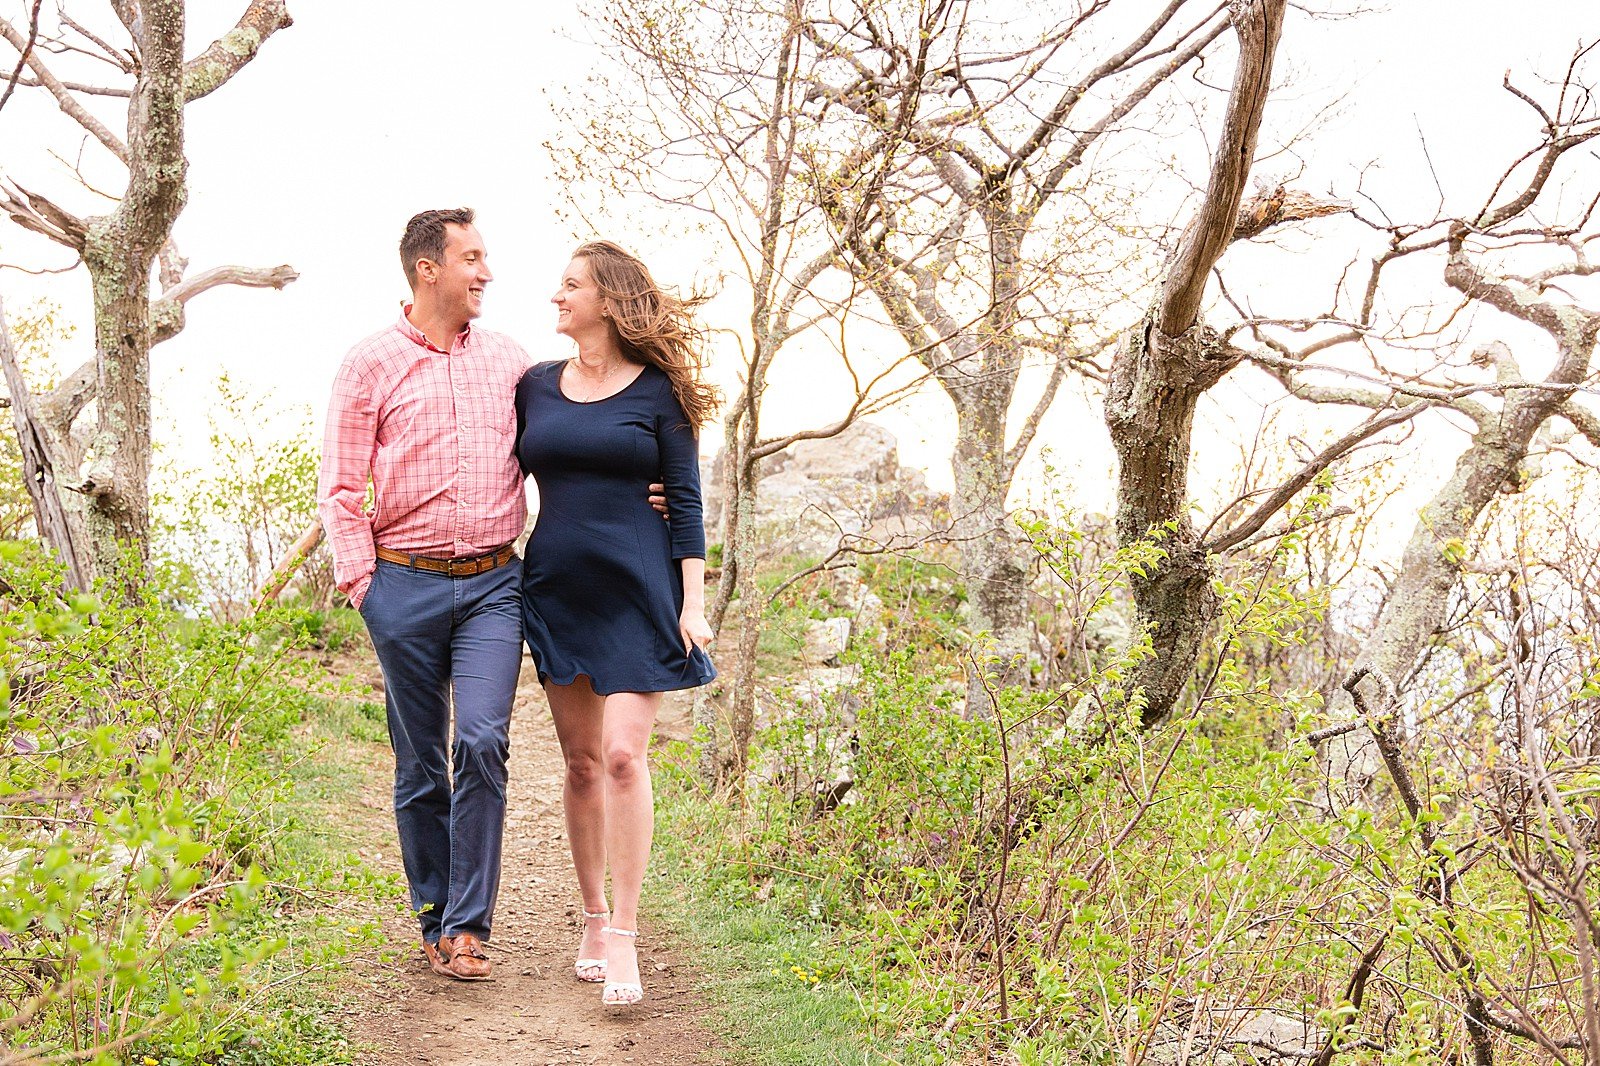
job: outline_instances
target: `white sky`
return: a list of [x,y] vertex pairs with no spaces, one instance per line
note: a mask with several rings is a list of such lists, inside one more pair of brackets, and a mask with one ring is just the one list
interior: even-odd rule
[[[188,110],[190,200],[175,233],[194,273],[220,263],[295,266],[301,277],[283,292],[221,288],[191,302],[185,333],[155,349],[153,376],[166,455],[203,455],[213,381],[220,372],[284,405],[308,405],[319,426],[334,368],[351,343],[392,320],[406,291],[395,248],[405,218],[420,208],[467,204],[477,209],[495,273],[482,325],[517,336],[537,359],[568,355],[547,300],[576,240],[553,210],[561,199],[543,147],[554,120],[543,92],[580,93],[584,72],[599,59],[566,5],[289,0],[296,25],[272,38],[240,77]],[[1485,146],[1528,143],[1533,131],[1499,83],[1506,69],[1532,89],[1532,71],[1557,74],[1579,40],[1600,37],[1600,4],[1579,0],[1525,0],[1512,10],[1500,0],[1408,0],[1350,21],[1316,23],[1292,12],[1280,54],[1280,79],[1290,83],[1267,116],[1280,133],[1343,94],[1345,102],[1305,146],[1305,188],[1348,196],[1359,170],[1373,163],[1366,185],[1398,206],[1427,210],[1437,196],[1419,148],[1419,128],[1439,173],[1459,176],[1462,190],[1482,189],[1504,153]],[[45,145],[71,157],[81,137],[38,91],[21,89],[0,115],[0,163],[6,175],[86,213],[104,209],[70,187],[71,175],[41,152]],[[1069,466],[1084,507],[1107,509],[1109,452],[1097,402],[1064,394],[1039,439]],[[934,484],[948,484],[947,457],[953,430],[941,399],[930,397],[882,420],[901,436],[903,461],[927,467]],[[39,280],[5,270],[0,285],[12,315],[43,294],[63,304],[82,329],[64,367],[90,353],[86,274]],[[780,368],[768,422],[779,428],[815,421],[829,400],[814,367]],[[667,281],[685,282],[715,272],[702,254],[644,230],[609,234],[632,246]],[[1354,227],[1337,222],[1288,243],[1335,268],[1358,249]],[[190,55],[230,26],[244,1],[191,3]],[[65,254],[0,222],[0,261],[59,265]],[[1258,293],[1308,308],[1300,283],[1267,266]],[[1234,431],[1220,406],[1207,414],[1211,433],[1225,438]],[[115,175],[93,143],[83,156],[91,172]],[[1277,178],[1296,165],[1279,159],[1266,172]],[[731,385],[732,358],[724,358],[717,375]]]

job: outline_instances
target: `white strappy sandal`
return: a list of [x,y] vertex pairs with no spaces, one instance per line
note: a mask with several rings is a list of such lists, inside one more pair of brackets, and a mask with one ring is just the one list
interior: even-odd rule
[[[644,997],[641,982],[616,982],[607,980],[604,985],[601,999],[603,1004],[610,1007],[623,1007],[636,1005],[642,1002]],[[638,937],[638,930],[626,930],[607,926],[602,930],[605,934],[634,938]]]
[[[574,973],[577,980],[587,983],[604,983],[607,961],[604,957],[596,959],[578,958],[574,964]],[[609,918],[609,909],[596,912],[581,911],[585,920]],[[586,971],[593,972],[589,977],[585,975]]]

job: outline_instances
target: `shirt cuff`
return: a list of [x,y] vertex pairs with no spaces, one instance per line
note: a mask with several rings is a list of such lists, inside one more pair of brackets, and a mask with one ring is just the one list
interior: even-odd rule
[[359,611],[367,592],[373,576],[369,573],[353,583],[347,591],[347,595],[353,608]]

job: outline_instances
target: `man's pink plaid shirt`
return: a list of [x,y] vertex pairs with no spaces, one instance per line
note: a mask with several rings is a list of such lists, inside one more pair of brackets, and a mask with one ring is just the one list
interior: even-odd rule
[[[480,555],[510,542],[522,533],[527,518],[522,475],[514,452],[514,389],[532,360],[516,342],[503,335],[470,328],[459,335],[448,354],[432,346],[402,313],[397,324],[356,344],[336,374],[327,419],[318,498],[321,517],[330,539],[337,585],[359,606],[375,566],[375,545],[437,559]],[[365,509],[369,478],[375,489],[375,511]]]

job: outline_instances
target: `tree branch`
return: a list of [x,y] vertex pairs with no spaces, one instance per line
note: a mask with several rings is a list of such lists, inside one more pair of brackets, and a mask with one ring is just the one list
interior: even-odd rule
[[1285,5],[1279,0],[1235,0],[1233,21],[1239,40],[1239,58],[1224,127],[1201,208],[1185,232],[1163,287],[1158,316],[1159,329],[1168,336],[1179,336],[1195,325],[1210,271],[1230,243],[1238,217],[1246,179],[1253,164],[1256,144],[1269,91],[1275,52],[1281,33]]
[[244,287],[281,289],[298,277],[297,272],[287,264],[264,269],[235,266],[221,266],[178,282],[151,304],[152,345],[168,340],[182,330],[184,323],[184,308],[189,300],[210,289],[225,285],[235,285]]
[[1279,185],[1275,189],[1260,191],[1241,207],[1237,215],[1231,239],[1235,241],[1251,239],[1278,225],[1324,217],[1352,211],[1350,201],[1336,200],[1320,200],[1306,193]]
[[1302,467],[1297,473],[1274,489],[1257,508],[1233,527],[1213,539],[1203,539],[1202,549],[1209,553],[1220,553],[1228,550],[1251,537],[1282,507],[1314,480],[1316,476],[1358,445],[1383,430],[1407,421],[1433,407],[1433,403],[1420,401],[1374,415],[1331,444]]
[[84,249],[87,232],[87,223],[56,205],[41,194],[31,192],[12,182],[0,184],[0,210],[4,211],[20,226],[81,253]]
[[21,34],[5,18],[0,18],[0,35],[21,53],[27,66],[56,100],[59,108],[104,145],[122,162],[127,163],[129,159],[127,146],[101,123],[84,109],[63,83],[59,81],[31,46],[31,42]]
[[68,436],[72,424],[85,406],[93,400],[97,385],[98,368],[96,359],[90,358],[65,377],[50,394],[40,401],[41,413],[52,430],[64,439]]
[[21,50],[18,61],[9,78],[3,94],[0,94],[0,111],[4,108],[18,84],[23,69],[32,52],[38,36],[42,0],[35,0],[29,19],[29,32],[25,46]]
[[1139,52],[1145,48],[1172,19],[1187,0],[1172,0],[1168,4],[1133,42],[1121,51],[1110,56],[1079,82],[1067,88],[1025,142],[1009,156],[1012,167],[1021,165],[1048,146],[1049,142],[1062,127],[1070,112],[1089,90],[1101,81],[1121,71]]
[[183,89],[186,102],[192,102],[209,94],[228,81],[253,59],[266,39],[279,30],[292,26],[293,21],[287,10],[284,0],[252,0],[234,28],[185,65],[183,73]]

